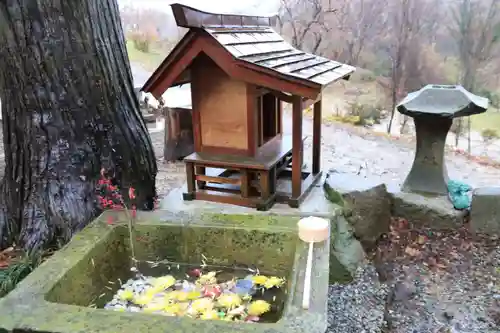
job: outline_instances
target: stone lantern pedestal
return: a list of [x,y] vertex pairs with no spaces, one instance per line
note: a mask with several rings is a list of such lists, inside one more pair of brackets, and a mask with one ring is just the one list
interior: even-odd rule
[[415,158],[411,169],[402,187],[402,191],[425,193],[439,195],[446,195],[448,191],[447,185],[449,178],[444,158],[446,138],[454,118],[472,115],[485,112],[488,106],[489,100],[471,93],[459,86],[428,85],[420,90],[409,94],[396,108],[399,112],[414,119],[416,132],[416,149]]

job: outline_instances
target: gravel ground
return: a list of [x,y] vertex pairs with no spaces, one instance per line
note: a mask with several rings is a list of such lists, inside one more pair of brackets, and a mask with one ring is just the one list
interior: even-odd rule
[[332,285],[329,289],[328,316],[328,326],[327,333],[374,333],[383,332],[382,330],[385,325],[385,315],[386,301],[389,290],[388,285],[379,282],[379,276],[374,265],[368,265],[359,269],[352,284],[343,285]]
[[171,190],[182,186],[185,181],[185,171],[183,162],[167,163],[163,162],[164,132],[150,133],[155,151],[156,159],[157,157],[158,173],[156,179],[156,185],[158,196],[160,198],[168,194]]
[[381,243],[373,255],[373,259],[382,278],[391,288],[386,305],[386,320],[389,324],[389,333],[406,333],[410,332],[425,333],[445,332],[454,333],[491,333],[500,331],[500,241],[498,237],[474,236],[468,232],[466,226],[462,229],[454,231],[435,231],[426,229],[414,230],[405,219],[394,219],[391,228],[391,233]]

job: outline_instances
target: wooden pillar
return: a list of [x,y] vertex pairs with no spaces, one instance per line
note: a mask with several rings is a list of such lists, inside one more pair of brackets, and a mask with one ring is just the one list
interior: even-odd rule
[[[195,174],[198,175],[206,175],[206,168],[203,166],[195,166]],[[200,190],[201,189],[205,188],[206,184],[206,182],[204,181],[196,181],[197,186]]]
[[249,155],[254,156],[259,146],[259,137],[258,133],[260,124],[259,119],[257,100],[257,91],[255,85],[247,84],[247,125],[247,129],[248,151]]
[[293,96],[292,119],[292,135],[293,141],[292,154],[292,199],[297,199],[300,197],[302,190],[302,163],[303,159],[302,156],[303,152],[302,131],[302,117],[303,119],[302,110],[303,103],[301,96]]
[[242,197],[247,198],[250,196],[250,180],[249,173],[247,169],[242,169],[240,172],[240,177],[241,183],[240,187],[241,195]]
[[314,103],[313,108],[313,145],[312,150],[313,148],[312,161],[312,173],[315,174],[319,173],[321,168],[320,164],[321,158],[321,128],[322,124],[321,105],[321,98]]
[[283,124],[282,126],[283,120],[283,103],[281,99],[277,98],[277,115],[278,113],[277,120],[277,129],[278,133],[282,134],[283,132]]
[[260,181],[261,195],[261,199],[265,201],[267,201],[269,198],[271,194],[270,179],[270,171],[263,171],[261,172],[260,173]]
[[171,143],[172,139],[170,115],[170,108],[164,106],[162,112],[163,115],[165,120],[164,131],[164,161],[168,162],[173,160],[172,159],[172,153],[170,149],[172,145]]
[[193,163],[191,162],[187,162],[186,163],[185,162],[186,170],[187,192],[183,193],[183,199],[186,200],[194,200],[195,196],[196,187],[195,176],[195,167]]

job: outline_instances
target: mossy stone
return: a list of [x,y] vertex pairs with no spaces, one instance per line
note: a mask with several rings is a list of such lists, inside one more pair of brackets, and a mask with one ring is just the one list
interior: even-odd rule
[[[307,252],[307,245],[298,240],[296,226],[300,216],[265,216],[210,214],[195,215],[160,212],[138,214],[134,227],[135,247],[137,259],[144,260],[161,255],[177,260],[198,260],[202,252],[231,263],[236,261],[249,266],[260,262],[262,266],[288,277],[288,296],[282,318],[278,322],[253,324],[218,321],[207,321],[140,313],[118,312],[88,307],[108,283],[129,268],[130,251],[126,217],[122,214],[107,212],[75,236],[67,246],[59,251],[20,283],[16,289],[0,300],[0,331],[51,333],[121,333],[192,332],[216,333],[233,332],[264,332],[268,333],[299,332],[324,333],[327,326],[327,305],[330,240],[315,245],[315,256],[312,275],[311,309],[305,311],[301,307]],[[109,214],[113,217],[115,225],[107,225]]]

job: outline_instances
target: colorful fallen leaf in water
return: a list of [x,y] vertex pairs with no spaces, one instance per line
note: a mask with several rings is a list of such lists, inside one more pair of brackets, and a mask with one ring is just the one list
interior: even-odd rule
[[173,315],[177,315],[181,311],[181,307],[180,305],[176,303],[171,303],[173,304],[168,304],[163,307],[163,310],[168,314]]
[[245,306],[240,306],[236,308],[229,311],[228,314],[228,315],[232,316],[236,316],[241,315],[245,312]]
[[269,311],[271,307],[269,303],[263,300],[257,300],[250,303],[247,309],[248,314],[251,316],[259,316]]
[[221,287],[217,285],[213,285],[215,286],[207,286],[202,289],[202,295],[205,297],[218,297],[222,292]]
[[195,300],[191,303],[191,308],[195,314],[196,314],[208,311],[213,309],[213,301],[209,298],[203,298]]
[[275,287],[279,287],[283,284],[284,280],[280,278],[273,276],[274,277],[270,277],[264,284],[264,288],[269,289]]
[[267,282],[268,278],[267,276],[261,275],[257,275],[252,277],[252,281],[257,285],[263,285]]
[[118,295],[121,300],[128,301],[132,301],[134,297],[134,294],[132,290],[125,289],[125,290],[120,291],[119,295]]
[[425,244],[426,240],[425,236],[421,235],[419,235],[417,239],[417,243],[421,245]]
[[201,297],[201,293],[198,291],[191,291],[187,293],[187,299],[189,300],[193,300],[197,299]]
[[154,296],[154,294],[150,293],[145,293],[139,296],[135,297],[134,296],[133,303],[143,306],[151,302]]
[[159,277],[153,280],[152,285],[156,290],[161,291],[169,288],[175,284],[176,283],[176,279],[171,275],[167,275],[165,276]]
[[176,291],[172,291],[165,294],[165,299],[168,300],[174,300],[176,301],[183,302],[188,300],[188,292],[181,291],[179,290],[174,290]]
[[237,280],[233,288],[232,287],[232,291],[238,294],[243,296],[252,294],[254,291],[254,284],[252,280],[248,279],[239,279],[241,280]]
[[217,311],[215,310],[211,310],[204,313],[200,316],[200,319],[205,320],[212,320],[219,319],[219,316]]
[[239,295],[235,294],[222,294],[217,300],[217,304],[221,307],[228,309],[234,308],[241,305],[242,301],[242,300]]
[[213,271],[212,271],[205,274],[201,275],[197,281],[195,282],[198,284],[202,285],[213,284],[217,283],[216,277],[217,272]]
[[191,276],[196,277],[200,277],[202,274],[200,269],[197,268],[192,270],[189,272],[190,277]]

